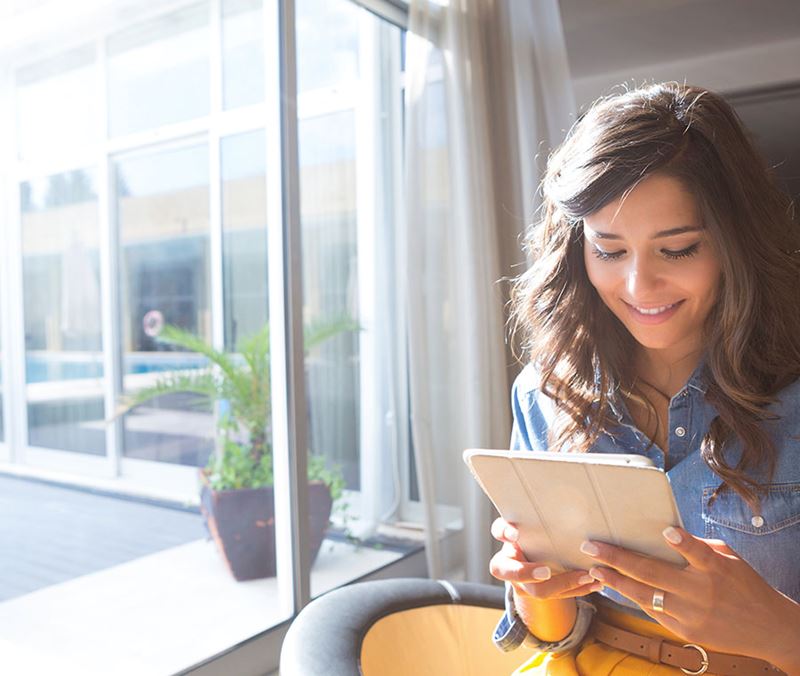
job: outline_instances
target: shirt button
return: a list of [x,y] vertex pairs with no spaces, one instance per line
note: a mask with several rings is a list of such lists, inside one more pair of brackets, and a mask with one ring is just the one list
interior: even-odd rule
[[688,394],[688,389],[684,389],[681,394],[682,397],[687,397],[689,393]]
[[679,437],[684,437],[686,433],[686,429],[683,426],[679,426],[675,428],[675,434]]
[[764,525],[764,521],[763,517],[759,515],[760,516],[753,516],[751,520],[751,523],[754,527],[759,528],[763,526]]

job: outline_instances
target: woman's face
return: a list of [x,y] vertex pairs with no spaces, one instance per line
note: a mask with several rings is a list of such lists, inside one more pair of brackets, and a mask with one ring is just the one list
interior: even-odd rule
[[639,183],[624,200],[617,199],[584,219],[584,260],[589,279],[606,305],[644,348],[666,351],[676,359],[700,349],[703,323],[716,300],[720,271],[719,263],[704,229],[693,198],[678,179],[654,173]]

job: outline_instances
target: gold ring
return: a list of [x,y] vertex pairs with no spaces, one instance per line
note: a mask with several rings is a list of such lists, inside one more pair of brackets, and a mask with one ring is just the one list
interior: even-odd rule
[[664,611],[664,591],[657,590],[653,592],[652,603],[652,607],[653,611],[663,613]]

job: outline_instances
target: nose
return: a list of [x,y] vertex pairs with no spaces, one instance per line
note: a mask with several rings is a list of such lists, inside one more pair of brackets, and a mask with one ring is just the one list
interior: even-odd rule
[[626,273],[626,290],[629,298],[633,300],[649,300],[653,290],[657,287],[658,279],[658,275],[654,265],[643,256],[632,256]]

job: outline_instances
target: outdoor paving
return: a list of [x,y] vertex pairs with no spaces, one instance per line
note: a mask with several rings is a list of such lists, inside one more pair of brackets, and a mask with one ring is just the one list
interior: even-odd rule
[[163,550],[207,537],[201,517],[196,510],[178,508],[66,487],[0,474],[0,602],[84,575],[102,570]]
[[[0,603],[0,676],[174,676],[261,633],[288,618],[279,606],[280,595],[275,577],[236,583],[212,541],[198,539],[58,584]],[[377,570],[402,557],[400,552],[326,541],[310,573],[312,597]],[[272,669],[277,662],[277,655],[265,654],[265,667]]]

